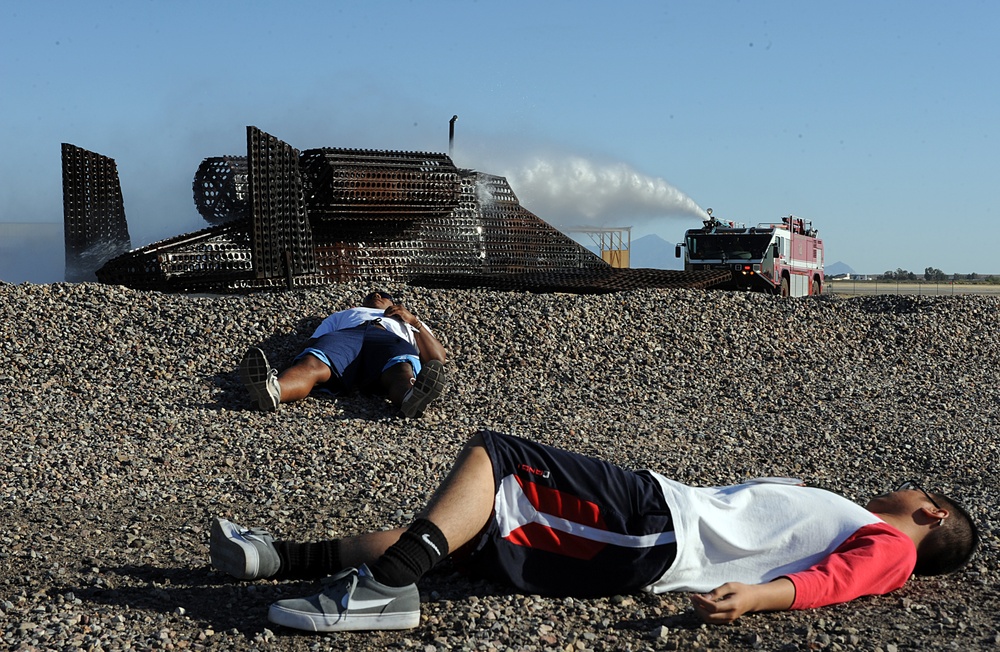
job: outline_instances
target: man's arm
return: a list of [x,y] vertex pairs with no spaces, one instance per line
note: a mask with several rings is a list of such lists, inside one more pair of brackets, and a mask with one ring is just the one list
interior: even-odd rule
[[702,621],[710,624],[731,623],[745,613],[763,611],[779,611],[789,609],[795,600],[795,585],[787,578],[781,577],[769,582],[755,585],[736,582],[729,582],[705,594],[692,594],[690,598],[697,614]]
[[827,557],[809,569],[778,578],[765,584],[750,585],[733,582],[722,585],[709,593],[692,595],[691,599],[697,614],[705,623],[729,623],[747,612],[813,608],[848,601],[864,595],[884,594],[903,586],[910,575],[915,564],[916,554],[912,541],[901,532],[884,523],[879,522],[861,528],[839,546]]
[[415,326],[416,330],[414,336],[417,343],[417,348],[420,355],[421,362],[425,363],[431,360],[445,361],[445,351],[443,347],[430,330],[418,320],[418,324]]
[[852,600],[860,596],[884,594],[902,587],[909,578],[916,563],[916,549],[912,540],[902,532],[882,521],[861,527],[826,558],[807,570],[787,574],[797,589],[792,609],[802,609],[813,608]]
[[385,316],[404,322],[413,328],[414,335],[421,362],[425,363],[430,360],[445,361],[445,351],[443,347],[430,330],[406,308],[401,305],[393,305],[385,310]]

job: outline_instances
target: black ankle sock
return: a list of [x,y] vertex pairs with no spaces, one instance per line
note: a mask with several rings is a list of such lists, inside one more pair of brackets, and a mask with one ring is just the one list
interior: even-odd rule
[[343,567],[340,557],[340,540],[329,540],[320,542],[300,543],[288,541],[275,541],[274,546],[281,562],[278,573],[273,577],[277,579],[318,579],[340,571]]
[[422,576],[448,555],[449,551],[447,540],[437,526],[429,520],[421,518],[415,521],[387,551],[375,563],[368,565],[375,580],[390,587],[400,587],[415,583]]

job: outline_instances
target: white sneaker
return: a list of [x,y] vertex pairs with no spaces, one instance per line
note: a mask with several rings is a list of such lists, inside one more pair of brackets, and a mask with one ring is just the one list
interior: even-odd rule
[[227,520],[216,517],[211,524],[210,533],[210,557],[213,567],[238,579],[249,580],[273,577],[280,569],[280,559],[273,544],[274,539],[266,530],[255,528],[244,528]]
[[262,411],[270,412],[276,410],[280,402],[280,386],[277,379],[277,371],[270,366],[262,350],[254,347],[248,350],[241,362],[239,368],[240,379]]

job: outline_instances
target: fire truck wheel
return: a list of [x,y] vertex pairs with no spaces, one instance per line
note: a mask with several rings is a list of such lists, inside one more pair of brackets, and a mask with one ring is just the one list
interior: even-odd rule
[[789,297],[790,293],[789,280],[787,277],[783,277],[781,281],[780,288],[780,295],[783,297]]

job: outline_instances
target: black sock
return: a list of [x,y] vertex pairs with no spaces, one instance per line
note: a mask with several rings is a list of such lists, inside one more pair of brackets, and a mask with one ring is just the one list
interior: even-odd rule
[[274,545],[280,560],[280,567],[274,578],[279,579],[318,579],[338,572],[343,569],[340,557],[340,540],[329,540],[320,542],[304,543],[299,543],[288,541],[275,541]]
[[436,525],[427,519],[422,518],[416,520],[386,552],[375,562],[369,566],[374,580],[391,587],[400,587],[415,583],[421,577],[449,554],[449,548],[446,538]]

